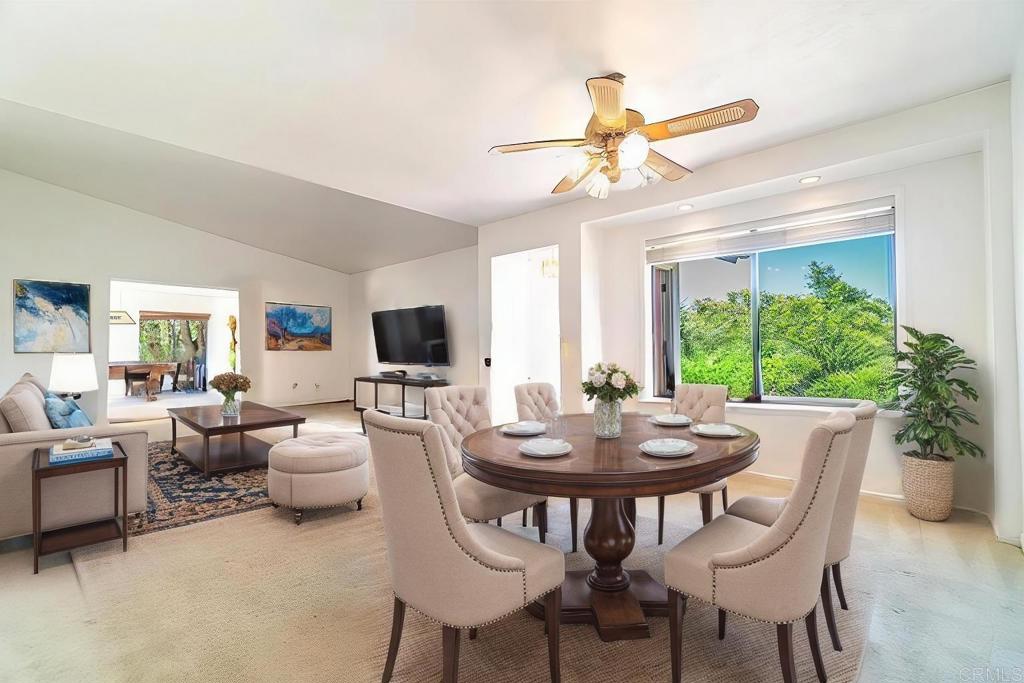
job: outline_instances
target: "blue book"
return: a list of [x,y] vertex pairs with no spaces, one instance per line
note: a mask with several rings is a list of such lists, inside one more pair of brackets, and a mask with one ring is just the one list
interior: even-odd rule
[[55,444],[49,448],[49,464],[54,465],[75,463],[96,460],[109,459],[113,457],[113,447],[110,439],[98,439],[92,447],[71,450],[65,449],[62,444]]

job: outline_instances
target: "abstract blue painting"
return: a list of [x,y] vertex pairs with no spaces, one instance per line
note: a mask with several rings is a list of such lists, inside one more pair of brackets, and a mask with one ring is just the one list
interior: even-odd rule
[[90,352],[90,285],[29,280],[14,280],[14,352],[19,353],[61,353]]
[[268,302],[265,309],[266,327],[266,350],[330,351],[332,347],[331,307],[275,303]]

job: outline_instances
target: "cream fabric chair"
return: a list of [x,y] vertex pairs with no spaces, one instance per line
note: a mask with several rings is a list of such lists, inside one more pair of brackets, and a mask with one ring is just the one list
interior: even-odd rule
[[428,419],[440,427],[444,437],[447,466],[453,479],[461,510],[471,521],[486,522],[494,518],[500,527],[503,516],[533,507],[535,523],[538,527],[541,543],[545,541],[547,527],[546,510],[546,498],[507,490],[484,483],[464,473],[462,468],[461,447],[464,438],[476,431],[491,427],[487,388],[480,386],[450,386],[429,388],[425,392],[425,402]]
[[559,415],[559,402],[554,386],[549,383],[527,383],[514,386],[518,417],[520,421],[530,420],[543,421],[551,420]]
[[388,566],[395,595],[391,640],[382,679],[387,683],[394,669],[407,605],[442,626],[443,658],[443,682],[457,682],[460,630],[481,628],[518,611],[540,598],[544,601],[548,634],[549,664],[552,681],[559,682],[559,634],[561,587],[564,577],[564,556],[560,551],[486,524],[467,523],[460,508],[447,460],[444,434],[437,425],[420,420],[393,417],[376,411],[366,411],[365,420],[383,519]]
[[[680,384],[675,387],[672,405],[672,413],[686,415],[695,421],[709,423],[723,422],[725,418],[725,406],[728,395],[728,387],[724,385],[700,384]],[[713,494],[720,491],[724,509],[728,507],[727,479],[722,479],[708,485],[690,491],[699,495],[703,521],[704,525],[710,522],[713,514]],[[658,496],[658,545],[663,543],[665,496]]]
[[855,418],[849,411],[836,411],[812,430],[805,448],[800,475],[788,502],[778,519],[769,527],[728,514],[720,516],[679,543],[665,556],[665,581],[669,589],[672,680],[677,683],[681,680],[681,626],[688,596],[719,608],[720,638],[723,634],[725,612],[776,624],[781,667],[786,683],[796,680],[791,627],[795,621],[804,619],[818,677],[823,682],[826,678],[818,644],[815,612],[821,567],[824,560]]
[[[873,401],[861,401],[852,411],[856,421],[852,434],[849,450],[838,496],[821,579],[821,600],[834,650],[842,650],[833,608],[829,576],[830,567],[835,584],[841,608],[847,611],[848,607],[842,584],[840,563],[850,555],[857,506],[878,407]],[[789,499],[747,496],[740,499],[727,509],[727,513],[770,527],[779,518]]]
[[[555,387],[549,383],[527,383],[514,386],[518,417],[519,421],[549,421],[558,418],[560,407]],[[570,519],[572,552],[577,552],[578,518],[578,499],[570,497]],[[522,523],[524,527],[527,523],[526,510],[524,508]]]

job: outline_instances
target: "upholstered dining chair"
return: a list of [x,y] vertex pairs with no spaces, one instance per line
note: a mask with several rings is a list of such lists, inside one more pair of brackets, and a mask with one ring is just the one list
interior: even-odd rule
[[[843,590],[840,563],[850,556],[857,506],[878,407],[873,401],[861,401],[851,410],[856,420],[841,482],[822,572],[820,590],[822,606],[833,647],[836,651],[841,651],[842,647],[835,618],[829,576],[831,570],[841,608],[848,611],[848,604]],[[757,496],[744,496],[727,509],[727,514],[770,526],[778,519],[787,504],[788,498],[772,498]]]
[[[549,383],[526,383],[514,386],[518,418],[521,422],[529,420],[545,422],[558,418],[560,407],[558,397],[554,386]],[[570,519],[572,552],[577,552],[578,508],[578,499],[569,497],[570,505]],[[524,508],[522,523],[524,527],[527,523],[526,510]]]
[[441,428],[449,471],[453,479],[455,491],[462,511],[471,521],[486,522],[493,519],[501,526],[501,519],[506,515],[532,507],[541,542],[545,541],[547,526],[547,509],[545,497],[511,491],[484,483],[465,473],[462,468],[461,446],[464,438],[476,431],[490,427],[491,423],[487,388],[480,386],[454,386],[428,388],[425,392],[425,402],[428,419]]
[[564,579],[564,555],[555,548],[540,544],[487,524],[467,523],[460,507],[449,468],[443,432],[437,424],[367,411],[365,417],[383,520],[388,565],[395,596],[391,638],[381,681],[389,683],[395,666],[407,605],[442,626],[443,683],[457,683],[460,632],[469,628],[471,640],[477,630],[540,600],[544,602],[551,681],[560,682],[559,636],[561,585]]
[[776,624],[780,660],[784,681],[790,683],[796,679],[793,646],[793,622],[804,620],[818,679],[827,680],[818,642],[815,615],[820,575],[829,539],[835,507],[855,420],[850,411],[837,411],[813,428],[805,447],[799,478],[783,511],[770,527],[728,514],[720,516],[676,545],[665,557],[665,581],[668,588],[672,677],[674,683],[681,681],[682,662],[681,625],[689,596],[718,608],[721,637],[727,611],[755,620]]
[[[714,423],[725,421],[725,406],[728,394],[728,387],[724,385],[698,384],[680,384],[675,387],[672,405],[672,413],[686,415],[696,422]],[[723,478],[708,485],[691,491],[699,495],[703,523],[708,525],[713,515],[713,497],[715,492],[721,492],[723,510],[728,507],[727,480]],[[658,545],[663,543],[665,496],[658,496]]]

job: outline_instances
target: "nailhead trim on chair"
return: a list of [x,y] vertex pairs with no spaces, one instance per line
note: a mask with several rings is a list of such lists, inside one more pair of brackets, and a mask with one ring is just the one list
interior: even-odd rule
[[465,629],[480,628],[496,623],[504,619],[525,609],[530,603],[538,600],[560,588],[562,584],[559,585],[544,592],[538,595],[531,600],[526,602],[522,607],[518,607],[501,615],[491,620],[474,625],[468,626],[461,626],[447,623],[432,616],[405,602],[406,601],[396,594],[393,594],[406,605],[422,616],[430,621],[443,626],[465,630]]
[[[478,564],[492,571],[504,573],[520,573],[523,589],[523,607],[529,604],[527,593],[526,574],[525,569],[504,569],[490,566],[469,552],[458,540],[455,536],[444,512],[444,505],[441,499],[436,477],[430,461],[425,442],[420,433],[383,427],[370,424],[373,429],[404,435],[418,437],[423,451],[439,505],[447,532],[455,544],[465,555]],[[437,622],[448,626],[452,626],[427,615],[412,605],[411,606],[418,612]],[[487,624],[491,623],[522,609],[520,607]],[[404,603],[408,603],[396,594]]]
[[763,623],[794,623],[806,617],[810,610],[799,618],[787,621],[779,622],[758,619],[717,605],[717,570],[722,569],[736,569],[751,566],[765,560],[781,551],[795,536],[802,526],[815,502],[818,491],[834,444],[835,436],[851,433],[852,429],[839,432],[834,432],[825,455],[815,486],[811,499],[799,523],[787,539],[771,551],[760,557],[735,565],[715,565],[712,570],[712,603],[678,590],[671,586],[669,587],[699,601],[730,613]]

